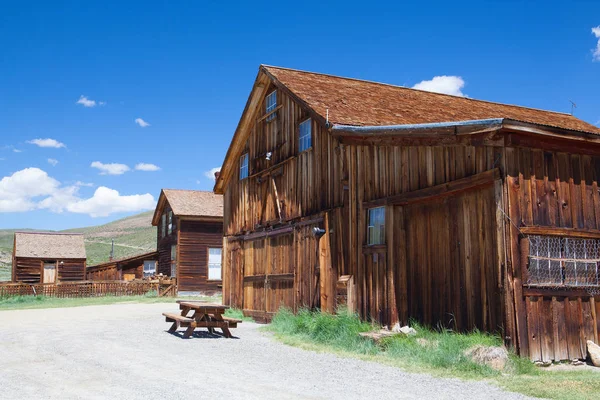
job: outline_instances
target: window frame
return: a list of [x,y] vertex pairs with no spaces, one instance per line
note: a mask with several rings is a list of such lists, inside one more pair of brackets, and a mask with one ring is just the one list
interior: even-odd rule
[[170,235],[173,233],[174,223],[173,224],[174,220],[173,211],[169,209],[168,214],[167,222],[167,227],[168,235]]
[[163,212],[161,216],[161,234],[160,232],[161,238],[164,238],[166,235],[166,212]]
[[[277,113],[275,110],[277,107],[277,90],[275,89],[265,96],[265,113],[266,117],[264,121],[269,122],[273,121],[276,117]],[[271,100],[274,96],[274,102],[271,102]]]
[[[240,181],[248,178],[249,176],[249,153],[247,152],[240,156],[240,160],[239,173]],[[245,169],[245,173],[244,175],[244,171]]]
[[[157,261],[155,260],[144,260],[143,269],[143,276],[146,277],[152,276],[156,275],[157,263]],[[153,263],[153,269],[146,269],[147,264],[145,263]]]
[[[298,124],[298,153],[302,153],[302,152],[310,150],[312,147],[312,118],[308,117],[310,118],[305,119]],[[302,127],[308,125],[308,134],[302,135]],[[303,148],[302,147],[303,139],[308,139],[308,146]]]
[[[385,239],[386,223],[386,206],[381,206],[379,207],[372,207],[367,209],[367,245],[369,246],[386,245]],[[382,223],[377,228],[374,224],[377,220],[372,220],[372,211],[378,211],[382,210]],[[372,241],[373,238],[371,233],[375,228],[379,229],[379,239],[376,241]],[[377,215],[373,216],[377,218]]]
[[177,277],[177,245],[172,243],[171,248],[171,258],[170,262],[171,272],[171,277]]
[[[218,282],[223,280],[223,267],[222,263],[223,251],[222,247],[207,247],[207,280],[210,281]],[[211,265],[215,265],[215,263],[211,263],[210,260],[210,251],[213,250],[219,250],[220,254],[221,257],[219,262],[220,278],[211,278],[210,275],[210,269]]]

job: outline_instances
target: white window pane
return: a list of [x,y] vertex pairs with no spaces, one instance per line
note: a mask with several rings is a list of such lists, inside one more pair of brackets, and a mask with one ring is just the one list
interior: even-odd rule
[[221,249],[219,248],[210,248],[209,251],[209,264],[220,264],[221,262]]
[[209,264],[209,268],[208,279],[211,280],[220,280],[222,279],[221,270],[221,264]]

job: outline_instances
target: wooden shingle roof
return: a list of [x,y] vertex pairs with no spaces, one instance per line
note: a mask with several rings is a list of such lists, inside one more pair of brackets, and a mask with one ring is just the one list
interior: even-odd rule
[[86,252],[84,242],[84,236],[80,234],[52,233],[30,232],[15,232],[15,257],[22,257],[51,259],[86,259]]
[[479,100],[437,93],[380,83],[270,66],[263,66],[264,70],[302,100],[319,115],[325,117],[329,109],[329,121],[333,124],[363,126],[401,125],[503,118],[569,130],[600,134],[600,128],[579,119],[569,114]]
[[170,205],[174,215],[181,217],[200,217],[223,218],[223,196],[209,191],[184,190],[170,189],[162,189],[153,219],[153,225],[157,225],[166,201]]

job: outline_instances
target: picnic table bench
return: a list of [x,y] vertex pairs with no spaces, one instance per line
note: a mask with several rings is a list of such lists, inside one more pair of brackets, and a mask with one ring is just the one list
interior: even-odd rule
[[[224,316],[223,314],[229,307],[224,305],[180,300],[178,302],[180,309],[180,314],[172,313],[162,313],[166,318],[166,322],[172,322],[172,326],[167,330],[171,333],[175,332],[179,327],[183,327],[187,328],[182,337],[189,338],[193,333],[196,328],[207,328],[210,333],[214,333],[214,329],[218,328],[222,330],[224,337],[229,338],[233,337],[228,328],[236,328],[238,323],[242,322],[241,320]],[[192,311],[191,315],[188,314]]]

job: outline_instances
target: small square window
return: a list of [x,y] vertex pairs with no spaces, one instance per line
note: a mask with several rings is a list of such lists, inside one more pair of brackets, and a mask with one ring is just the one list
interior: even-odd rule
[[376,208],[372,208],[368,210],[368,244],[371,245],[385,244],[385,207],[378,207]]
[[312,123],[311,125],[312,120],[309,118],[299,124],[299,152],[302,152],[308,149],[312,146],[312,137],[311,133],[312,129],[311,130]]
[[240,158],[240,180],[246,179],[248,176],[248,153],[244,153]]
[[276,112],[273,112],[277,106],[277,92],[276,90],[267,95],[265,105],[266,109],[265,110],[266,114],[272,113],[266,117],[266,122],[273,120],[276,116]]

